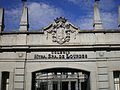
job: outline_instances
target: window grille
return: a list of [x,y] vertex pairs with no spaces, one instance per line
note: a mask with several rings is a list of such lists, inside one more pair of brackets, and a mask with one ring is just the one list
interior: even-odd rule
[[114,71],[114,86],[115,90],[120,90],[120,71]]
[[9,90],[9,72],[2,72],[2,79],[1,84],[2,82],[1,86],[1,90]]

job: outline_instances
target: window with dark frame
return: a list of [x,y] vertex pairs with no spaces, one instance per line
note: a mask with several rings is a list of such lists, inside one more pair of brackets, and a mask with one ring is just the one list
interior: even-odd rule
[[1,90],[9,90],[9,72],[2,72],[2,76],[1,85]]
[[115,90],[120,90],[120,71],[115,71],[113,72],[114,76],[114,86]]

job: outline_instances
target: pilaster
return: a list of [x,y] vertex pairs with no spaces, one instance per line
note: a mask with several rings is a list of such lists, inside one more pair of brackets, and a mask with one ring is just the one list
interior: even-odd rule
[[107,61],[99,61],[97,62],[98,74],[98,81],[97,79],[98,85],[98,90],[109,90],[110,89],[109,80],[109,74],[108,65]]
[[0,8],[0,34],[4,29],[4,9],[2,8]]
[[9,90],[13,90],[13,86],[14,76],[14,72],[10,72],[9,81]]
[[24,52],[20,52],[22,53],[17,52],[19,57],[19,59],[20,60],[16,61],[16,65],[14,69],[14,83],[13,81],[14,85],[14,89],[12,90],[25,90],[26,86],[26,76],[25,78],[26,74],[26,60],[25,62],[26,58],[26,53]]

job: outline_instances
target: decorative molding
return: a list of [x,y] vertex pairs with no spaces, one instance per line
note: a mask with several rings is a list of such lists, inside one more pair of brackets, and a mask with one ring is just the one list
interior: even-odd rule
[[[68,20],[63,17],[59,17],[61,18],[57,18],[53,21],[55,22],[51,24],[45,28],[44,29],[45,32],[46,30],[47,34],[52,34],[52,41],[54,42],[58,42],[56,43],[62,44],[66,42],[69,42],[70,40],[70,35],[71,33],[75,33],[76,34],[75,31],[76,33],[79,29],[67,21]],[[75,36],[76,39],[76,35]]]
[[18,53],[19,58],[20,57],[23,57],[23,53]]

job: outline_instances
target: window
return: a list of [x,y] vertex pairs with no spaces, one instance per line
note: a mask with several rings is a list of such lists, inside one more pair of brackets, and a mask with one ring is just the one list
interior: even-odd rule
[[120,71],[114,71],[113,75],[114,73],[114,84],[115,90],[120,90]]
[[1,86],[1,90],[8,90],[9,86],[9,72],[2,72],[2,81]]

